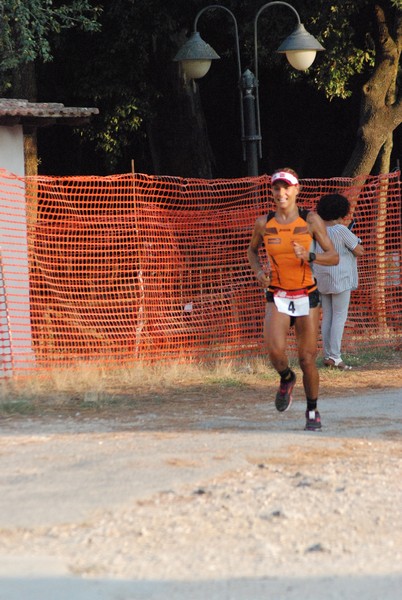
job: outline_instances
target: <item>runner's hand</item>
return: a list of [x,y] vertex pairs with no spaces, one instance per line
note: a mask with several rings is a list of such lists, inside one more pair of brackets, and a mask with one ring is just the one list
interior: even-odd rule
[[266,275],[266,274],[263,270],[259,270],[256,276],[257,279],[261,284],[264,288],[268,288],[268,287],[270,283],[270,277]]
[[292,243],[296,257],[303,260],[308,260],[308,253],[303,246],[298,243],[294,241],[292,241]]

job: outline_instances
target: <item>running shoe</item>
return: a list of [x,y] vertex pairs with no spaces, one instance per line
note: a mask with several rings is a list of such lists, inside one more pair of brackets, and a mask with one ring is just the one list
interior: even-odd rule
[[310,431],[315,431],[320,430],[322,426],[321,424],[321,420],[319,412],[317,410],[309,411],[307,409],[306,414],[306,421],[305,430]]
[[280,412],[284,412],[290,408],[292,401],[292,391],[295,385],[296,381],[296,377],[295,372],[291,371],[292,375],[289,381],[283,381],[281,380],[280,384],[279,389],[276,395],[275,402],[276,409]]

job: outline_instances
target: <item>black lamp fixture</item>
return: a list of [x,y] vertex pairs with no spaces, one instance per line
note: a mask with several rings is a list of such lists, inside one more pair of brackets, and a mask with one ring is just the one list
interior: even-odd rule
[[296,9],[287,2],[275,1],[263,5],[258,11],[254,20],[254,60],[255,76],[248,68],[242,74],[237,20],[232,12],[227,8],[221,5],[210,5],[200,10],[195,17],[193,31],[190,37],[174,57],[174,61],[180,62],[182,71],[187,79],[200,79],[208,72],[212,61],[220,58],[213,48],[202,39],[197,29],[198,21],[204,12],[212,10],[222,10],[228,13],[233,21],[235,32],[236,51],[240,100],[241,138],[243,150],[243,159],[247,160],[248,176],[258,176],[258,158],[262,158],[262,151],[258,83],[258,20],[260,15],[265,9],[277,5],[282,5],[293,11],[297,19],[296,29],[280,45],[277,52],[285,54],[290,64],[297,70],[306,70],[311,66],[315,59],[317,51],[324,50],[323,46],[310,34],[306,30]]

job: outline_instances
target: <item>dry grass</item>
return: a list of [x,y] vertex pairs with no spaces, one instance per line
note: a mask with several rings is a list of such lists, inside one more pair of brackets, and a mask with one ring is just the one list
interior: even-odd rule
[[[276,389],[278,377],[276,373],[269,365],[265,358],[239,363],[219,363],[212,366],[176,363],[149,366],[136,363],[131,366],[115,368],[85,363],[78,364],[74,367],[6,379],[0,383],[0,416],[23,415],[42,415],[55,412],[66,414],[81,411],[108,414],[130,410],[135,406],[157,401],[165,403],[183,401],[193,398],[200,400],[227,401],[229,397],[241,401],[257,401]],[[349,373],[320,367],[320,395],[339,396],[360,393],[364,390],[402,387],[402,357],[400,352],[392,351],[351,357],[349,361],[355,367]],[[295,368],[301,382],[301,372],[295,363]]]

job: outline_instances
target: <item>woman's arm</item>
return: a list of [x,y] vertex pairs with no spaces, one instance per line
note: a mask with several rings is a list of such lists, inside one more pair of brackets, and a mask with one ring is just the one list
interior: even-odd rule
[[259,253],[259,249],[263,242],[263,236],[265,225],[265,217],[259,217],[256,221],[250,242],[247,251],[247,255],[251,268],[254,272],[256,279],[265,287],[269,287],[270,279],[263,270],[260,260]]
[[364,253],[364,248],[359,242],[356,247],[352,250],[352,253],[355,255],[353,256],[359,257],[363,255]]
[[[323,251],[322,253],[317,254],[313,262],[326,266],[337,265],[339,262],[339,256],[335,249],[331,240],[328,235],[324,222],[318,214],[313,212],[310,212],[307,217],[307,221],[311,235],[320,245]],[[296,256],[307,262],[309,261],[309,252],[305,250],[305,248],[296,242],[293,242]]]

